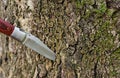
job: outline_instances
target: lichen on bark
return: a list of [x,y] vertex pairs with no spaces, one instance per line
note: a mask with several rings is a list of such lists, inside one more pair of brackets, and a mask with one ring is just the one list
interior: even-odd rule
[[11,38],[4,35],[0,33],[0,77],[5,78],[110,78],[114,77],[119,78],[120,70],[119,72],[120,66],[119,64],[120,60],[120,31],[120,20],[119,1],[117,0],[113,1],[109,0],[70,0],[72,1],[66,0],[12,0],[0,0],[0,18],[4,19],[10,22],[14,25],[23,29],[26,31],[31,33],[41,39],[44,43],[56,53],[56,59],[54,62],[38,54],[32,50],[24,46]]

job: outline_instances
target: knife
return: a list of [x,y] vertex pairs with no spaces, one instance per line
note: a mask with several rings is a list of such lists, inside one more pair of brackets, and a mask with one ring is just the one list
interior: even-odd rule
[[55,60],[55,53],[50,49],[39,39],[33,35],[29,33],[23,31],[19,28],[15,26],[14,26],[8,22],[4,21],[5,20],[0,19],[0,32],[12,37],[13,38],[20,42],[26,46],[30,48],[40,54],[51,60]]

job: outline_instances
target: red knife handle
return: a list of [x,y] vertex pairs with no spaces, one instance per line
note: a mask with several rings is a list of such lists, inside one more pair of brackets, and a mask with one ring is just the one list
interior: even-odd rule
[[0,20],[0,32],[1,32],[9,36],[11,35],[15,27],[9,23],[1,19]]

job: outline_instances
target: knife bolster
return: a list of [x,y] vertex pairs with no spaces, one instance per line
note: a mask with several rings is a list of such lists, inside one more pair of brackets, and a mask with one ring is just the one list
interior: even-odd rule
[[21,42],[25,39],[26,35],[26,33],[22,31],[17,27],[16,26],[13,32],[12,31],[11,37],[12,37],[17,40]]

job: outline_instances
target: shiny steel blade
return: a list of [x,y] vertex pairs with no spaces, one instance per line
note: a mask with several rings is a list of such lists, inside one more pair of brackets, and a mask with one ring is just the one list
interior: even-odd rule
[[27,34],[27,35],[24,41],[23,40],[23,44],[24,44],[28,47],[42,55],[46,57],[47,58],[52,59],[50,60],[55,60],[55,53],[51,50],[41,41],[36,37],[31,34]]

